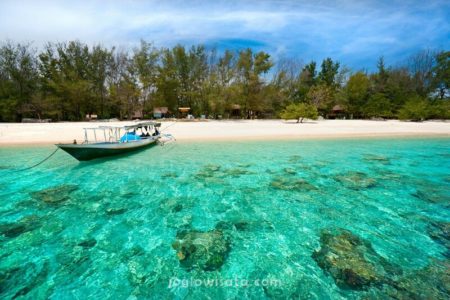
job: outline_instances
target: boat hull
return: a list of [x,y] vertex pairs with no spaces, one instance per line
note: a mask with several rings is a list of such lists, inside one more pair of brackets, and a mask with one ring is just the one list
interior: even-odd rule
[[158,138],[151,139],[146,139],[125,143],[107,143],[85,144],[57,144],[56,146],[63,150],[72,156],[76,159],[80,161],[87,161],[100,158],[112,156],[129,153],[147,148],[153,146],[157,144]]

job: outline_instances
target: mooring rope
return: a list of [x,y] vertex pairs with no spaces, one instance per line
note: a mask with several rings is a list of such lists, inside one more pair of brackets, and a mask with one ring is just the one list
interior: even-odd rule
[[[23,169],[15,170],[12,172],[16,172],[25,171],[34,168],[40,165],[45,162],[53,156],[60,148],[57,148],[49,155],[44,159],[36,164],[29,167]],[[165,137],[169,138],[169,140],[176,141],[175,137],[174,137],[170,134],[164,134]],[[167,126],[163,129],[161,129],[161,132],[166,129],[176,124],[176,122],[173,122],[173,123]],[[163,145],[168,142],[161,142],[162,144]]]
[[161,132],[172,126],[176,124],[178,122],[173,122],[173,123],[169,125],[162,129],[161,128]]
[[44,159],[38,163],[34,165],[23,169],[15,170],[14,171],[16,172],[23,171],[31,169],[40,165],[52,157],[60,148],[56,148],[56,150],[54,151],[48,156]]

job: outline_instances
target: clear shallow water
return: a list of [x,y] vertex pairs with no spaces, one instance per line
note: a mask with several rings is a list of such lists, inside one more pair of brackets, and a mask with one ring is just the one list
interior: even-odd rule
[[[115,159],[85,163],[79,163],[61,151],[42,166],[23,172],[11,172],[40,160],[53,151],[52,147],[0,149],[0,297],[5,298],[18,297],[64,299],[104,298],[122,299],[173,298],[177,299],[232,298],[256,299],[275,298],[325,299],[409,296],[408,291],[426,286],[433,297],[445,296],[449,287],[441,286],[449,277],[449,250],[448,231],[450,219],[450,139],[377,139],[373,140],[244,142],[234,143],[174,143]],[[342,250],[350,253],[344,262],[356,268],[367,260],[379,264],[380,256],[400,270],[368,284],[352,284],[352,278],[334,271],[323,260],[341,263],[343,255],[335,255]],[[241,287],[169,286],[170,279],[245,279],[252,280],[275,279],[281,281],[281,286],[259,286]],[[351,246],[349,235],[332,234],[340,243],[335,251],[318,258],[313,253],[334,245],[323,234],[339,229],[347,229],[351,237],[364,241],[366,246]],[[179,243],[195,239],[194,246]],[[213,263],[204,260],[214,255]]]

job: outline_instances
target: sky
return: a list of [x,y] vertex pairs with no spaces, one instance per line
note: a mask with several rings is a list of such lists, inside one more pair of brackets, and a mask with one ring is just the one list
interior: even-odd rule
[[90,45],[99,43],[105,46],[136,47],[141,39],[151,42],[158,47],[170,47],[177,44],[190,45],[201,44],[221,50],[228,49],[236,50],[247,48],[270,53],[274,59],[291,58],[307,63],[312,60],[319,62],[328,56],[354,70],[374,70],[379,57],[383,55],[388,65],[402,64],[411,55],[423,49],[450,50],[450,0],[390,0],[356,0],[312,1],[294,0],[188,1],[167,0],[151,1],[91,1],[77,0],[43,1],[0,0],[0,41],[31,42],[38,48],[49,42],[61,42],[77,39]]

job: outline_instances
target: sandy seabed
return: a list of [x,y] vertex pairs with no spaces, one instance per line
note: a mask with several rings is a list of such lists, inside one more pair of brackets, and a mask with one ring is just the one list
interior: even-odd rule
[[[450,122],[438,121],[416,122],[403,122],[394,120],[386,121],[352,120],[332,120],[308,121],[300,124],[293,121],[271,120],[229,120],[225,121],[184,122],[162,121],[162,133],[170,133],[179,141],[209,141],[232,140],[262,140],[344,138],[371,137],[432,137],[437,136],[450,137]],[[83,128],[87,127],[108,126],[121,126],[133,124],[136,122],[124,121],[120,122],[71,122],[49,123],[0,123],[0,145],[27,145],[65,143],[70,143],[75,139],[79,142],[84,141],[84,133]]]

